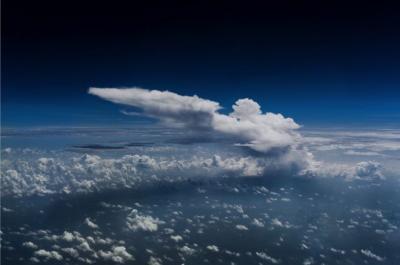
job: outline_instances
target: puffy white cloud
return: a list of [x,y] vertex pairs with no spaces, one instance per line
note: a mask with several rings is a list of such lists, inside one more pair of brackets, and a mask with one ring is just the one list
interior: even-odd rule
[[99,228],[97,224],[95,224],[92,220],[91,222],[90,218],[86,218],[85,220],[85,224],[86,224],[91,228],[95,229]]
[[201,128],[211,130],[231,136],[242,144],[260,152],[267,152],[275,148],[286,148],[296,146],[299,142],[300,136],[296,131],[300,126],[294,122],[292,118],[285,118],[282,114],[267,113],[263,114],[258,103],[248,98],[238,100],[233,106],[233,112],[228,115],[219,113],[220,105],[216,102],[194,96],[184,96],[168,91],[149,90],[140,88],[119,89],[115,88],[90,88],[89,93],[115,103],[128,105],[142,109],[144,114],[161,120],[168,123],[177,124],[190,128]]
[[[375,161],[366,161],[353,165],[339,164],[315,161],[310,153],[299,152],[294,151],[271,157],[267,156],[235,155],[228,157],[222,157],[218,155],[204,156],[199,156],[195,154],[182,158],[141,155],[124,155],[119,158],[104,158],[94,155],[86,155],[67,157],[54,155],[51,159],[29,160],[17,160],[13,163],[2,163],[1,179],[2,177],[1,195],[25,196],[35,194],[62,193],[84,193],[103,190],[131,188],[147,183],[164,182],[178,182],[198,178],[210,178],[222,176],[266,176],[277,175],[317,177],[341,177],[348,180],[361,179],[370,180],[383,178],[383,166]],[[94,229],[97,225],[89,219],[84,222]]]
[[274,218],[271,220],[271,224],[278,227],[291,228],[292,226],[287,222],[283,222],[276,218]]
[[68,254],[72,257],[77,258],[79,257],[79,253],[76,249],[72,248],[68,247],[70,248],[62,248],[61,250]]
[[93,251],[88,242],[86,241],[83,242],[79,245],[76,247],[80,250],[86,252],[93,252]]
[[35,249],[39,248],[38,247],[37,245],[32,242],[28,241],[29,242],[24,242],[22,245],[28,248]]
[[150,256],[152,257],[149,258],[148,265],[162,265],[162,263],[161,259]]
[[[258,103],[249,98],[239,99],[232,107],[234,111],[227,115],[220,113],[220,105],[216,102],[194,96],[184,96],[168,91],[149,90],[138,88],[121,89],[113,88],[90,88],[89,93],[115,103],[124,104],[142,109],[144,115],[148,115],[169,123],[178,123],[187,128],[199,127],[229,136],[237,145],[249,147],[253,150],[264,154],[263,161],[246,158],[241,161],[218,161],[217,157],[215,162],[225,170],[242,168],[242,175],[285,174],[289,175],[314,176],[324,172],[328,175],[336,175],[321,168],[327,165],[316,161],[313,156],[306,148],[304,144],[321,138],[325,141],[317,141],[318,145],[324,145],[328,143],[325,138],[317,137],[309,137],[305,140],[297,130],[301,127],[291,118],[287,118],[282,115],[268,112],[263,114]],[[357,169],[345,166],[346,175],[360,176],[364,174],[378,174],[379,169],[370,163],[367,165],[358,164]],[[338,174],[340,170],[331,166],[326,167]],[[246,165],[244,169],[241,165]]]
[[246,226],[238,224],[239,225],[234,226],[236,227],[236,229],[245,231],[248,230],[249,230]]
[[252,222],[253,225],[260,227],[264,227],[264,223],[258,219],[254,218]]
[[255,163],[251,165],[245,161],[235,161],[226,163],[222,166],[237,168],[243,163],[247,165],[243,175],[301,175],[310,172],[314,159],[312,155],[304,145],[304,140],[297,130],[301,127],[291,118],[287,118],[282,115],[269,112],[263,113],[258,103],[249,98],[239,99],[232,107],[234,111],[227,115],[219,112],[220,107],[219,103],[194,96],[184,96],[168,91],[149,90],[138,88],[121,89],[113,88],[90,88],[89,93],[115,103],[124,104],[142,109],[144,114],[156,118],[170,125],[178,124],[189,129],[195,128],[197,132],[199,128],[206,129],[225,136],[238,146],[246,147],[262,156],[264,161],[260,164]]
[[183,254],[188,256],[192,255],[196,253],[196,250],[185,245],[186,246],[184,246],[180,248],[179,247],[179,251]]
[[219,248],[215,245],[208,245],[206,248],[211,251],[214,252],[219,252]]
[[170,237],[173,241],[178,242],[183,240],[182,236],[178,235],[171,235]]
[[154,218],[150,216],[146,215],[142,215],[135,209],[131,211],[131,213],[127,216],[127,220],[126,223],[129,229],[133,231],[136,231],[141,230],[146,231],[153,232],[158,230],[158,225],[165,223],[156,218]]
[[64,231],[64,232],[62,236],[62,240],[63,239],[68,242],[72,242],[74,239],[74,235],[71,233],[67,231]]
[[114,246],[111,251],[106,251],[100,250],[97,255],[106,260],[111,260],[117,263],[124,263],[130,260],[134,260],[134,256],[127,252],[126,248],[123,246]]
[[54,259],[59,261],[63,259],[63,256],[61,255],[56,251],[49,251],[42,249],[35,251],[34,254],[35,256],[42,257],[46,259]]

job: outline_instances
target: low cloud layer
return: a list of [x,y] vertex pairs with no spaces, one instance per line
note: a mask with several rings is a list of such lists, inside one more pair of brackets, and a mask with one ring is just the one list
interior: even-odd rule
[[[106,158],[95,155],[81,155],[67,158],[53,154],[53,157],[41,157],[41,153],[33,155],[41,158],[31,160],[27,158],[18,159],[13,162],[8,158],[22,155],[16,151],[11,151],[2,161],[2,168],[1,177],[2,181],[1,192],[2,196],[24,196],[36,194],[73,193],[85,193],[113,189],[123,189],[137,187],[143,185],[164,182],[172,182],[176,183],[190,179],[210,179],[223,177],[270,176],[332,177],[340,177],[348,180],[357,179],[382,179],[381,165],[375,162],[360,162],[354,166],[320,163],[316,163],[300,165],[301,158],[297,158],[292,154],[276,157],[264,157],[240,156],[222,157],[216,154],[209,157],[191,156],[184,159],[179,159],[171,157],[153,157],[146,155],[125,155],[119,158]],[[97,224],[87,218],[86,225],[92,228],[96,228]]]

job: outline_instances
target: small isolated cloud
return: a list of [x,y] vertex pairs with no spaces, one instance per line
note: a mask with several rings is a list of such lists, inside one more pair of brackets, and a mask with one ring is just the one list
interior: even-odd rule
[[173,241],[178,242],[183,240],[182,236],[178,235],[171,235],[170,237]]
[[38,247],[37,245],[32,242],[28,241],[29,242],[24,242],[22,245],[25,247],[33,249],[37,249]]
[[127,252],[126,248],[123,246],[114,246],[111,251],[106,251],[100,250],[97,255],[105,260],[112,260],[113,262],[120,263],[124,263],[130,260],[134,260],[134,256]]
[[147,264],[150,265],[162,265],[162,260],[160,258],[152,257],[152,255],[149,259],[149,260]]
[[75,238],[73,234],[67,231],[64,231],[63,236],[62,234],[62,239],[63,239],[68,242],[72,242]]
[[156,218],[154,218],[150,216],[146,215],[142,215],[135,209],[134,208],[128,216],[127,215],[127,219],[126,223],[129,229],[133,231],[137,231],[139,230],[153,232],[158,230],[158,225],[165,223]]
[[185,245],[186,246],[184,246],[180,248],[179,247],[179,251],[183,254],[188,256],[192,255],[196,253],[196,250]]
[[95,224],[92,220],[91,222],[90,218],[86,218],[85,220],[85,224],[89,226],[90,228],[97,229],[99,228],[97,224]]
[[366,256],[377,261],[382,262],[386,259],[385,258],[377,255],[370,251],[371,250],[365,249],[361,249],[361,253]]
[[248,228],[246,226],[242,225],[241,226],[240,224],[235,226],[236,228],[236,229],[244,231],[248,230]]
[[252,222],[253,225],[260,227],[264,227],[264,224],[261,220],[254,218]]
[[209,251],[215,252],[219,252],[219,248],[217,246],[213,245],[210,245],[206,247]]
[[68,248],[62,248],[61,250],[66,253],[70,255],[71,257],[78,258],[79,256],[79,252],[75,249],[70,247]]
[[54,259],[59,261],[63,259],[63,256],[56,251],[49,251],[42,249],[41,249],[34,252],[34,255],[38,257],[42,257],[46,259],[46,260],[53,259]]

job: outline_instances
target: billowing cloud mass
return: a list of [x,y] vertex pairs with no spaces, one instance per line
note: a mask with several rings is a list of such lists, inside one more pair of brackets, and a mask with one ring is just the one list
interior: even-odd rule
[[[221,108],[219,103],[194,96],[182,96],[172,92],[166,91],[150,90],[138,88],[123,89],[111,88],[90,88],[89,93],[118,104],[123,104],[139,108],[143,111],[143,115],[156,118],[171,126],[179,125],[185,128],[206,130],[218,133],[232,140],[234,144],[249,148],[265,157],[263,164],[267,164],[268,171],[274,173],[297,174],[312,167],[313,161],[312,155],[303,145],[303,139],[297,131],[300,127],[293,119],[269,112],[263,113],[258,103],[248,98],[240,99],[232,106],[233,111],[227,115],[218,112]],[[265,174],[265,170],[258,170],[257,174],[252,170],[253,175]]]
[[269,112],[263,113],[258,103],[248,98],[238,99],[232,107],[233,111],[227,115],[218,112],[222,107],[216,102],[195,96],[184,96],[168,91],[149,90],[140,88],[128,88],[124,89],[112,88],[90,88],[89,93],[112,102],[136,107],[142,110],[144,115],[159,119],[169,125],[179,125],[191,129],[203,129],[219,133],[232,139],[236,145],[247,147],[261,154],[263,162],[257,161],[248,175],[258,175],[265,174],[266,170],[271,173],[288,173],[294,175],[302,175],[313,176],[321,174],[328,176],[340,176],[348,179],[355,177],[381,177],[381,166],[373,162],[362,162],[354,167],[345,166],[329,165],[316,161],[313,156],[305,146],[306,141],[297,130],[301,127],[291,118],[287,118],[282,115]]
[[172,92],[166,91],[150,90],[138,88],[121,89],[113,88],[90,88],[88,93],[98,96],[103,99],[116,103],[136,107],[142,109],[144,115],[156,118],[170,125],[174,125],[178,124],[187,128],[212,130],[226,135],[232,137],[237,140],[239,144],[245,145],[259,152],[267,152],[276,149],[290,148],[299,143],[301,139],[300,135],[296,131],[300,126],[290,118],[285,118],[282,114],[266,113],[262,113],[260,106],[258,103],[248,98],[237,100],[233,107],[233,111],[229,115],[225,115],[218,112],[221,108],[219,103],[196,96],[182,96]]
[[128,215],[126,224],[131,231],[136,231],[141,230],[146,231],[153,232],[158,230],[158,225],[163,223],[164,222],[149,216],[139,214],[137,210],[133,209],[129,215]]

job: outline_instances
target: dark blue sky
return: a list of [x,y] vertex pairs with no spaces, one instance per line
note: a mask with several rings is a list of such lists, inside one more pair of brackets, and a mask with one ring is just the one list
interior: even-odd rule
[[86,93],[89,86],[106,87],[121,87],[138,86],[151,89],[169,90],[188,95],[196,94],[219,102],[228,109],[237,98],[249,97],[259,102],[265,110],[283,113],[306,125],[351,124],[397,124],[400,118],[400,23],[398,7],[354,2],[343,4],[282,1],[274,4],[239,2],[216,3],[204,1],[198,3],[178,2],[111,2],[107,5],[95,2],[51,1],[30,1],[8,0],[3,2],[2,75],[2,121],[4,126],[75,125],[122,125],[137,121],[137,118],[122,115],[119,111],[127,108],[103,101]]

